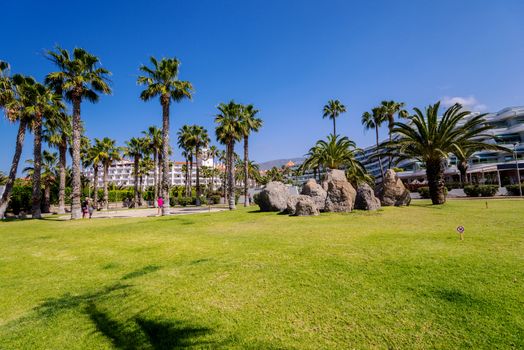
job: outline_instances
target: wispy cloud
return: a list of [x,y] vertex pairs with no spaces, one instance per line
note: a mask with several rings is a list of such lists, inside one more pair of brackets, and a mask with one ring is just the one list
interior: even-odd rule
[[441,100],[442,106],[449,107],[457,103],[461,104],[463,107],[465,109],[476,112],[483,112],[487,110],[487,106],[481,103],[472,95],[467,97],[455,96],[456,97],[444,96]]

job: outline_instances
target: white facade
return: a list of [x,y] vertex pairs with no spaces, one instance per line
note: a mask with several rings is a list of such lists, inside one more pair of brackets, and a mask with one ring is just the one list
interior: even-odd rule
[[[115,162],[109,167],[108,176],[108,182],[119,186],[130,187],[134,186],[134,164],[132,160],[120,160],[122,161]],[[185,172],[182,168],[187,163],[176,161],[175,162],[171,162],[169,172],[170,186],[175,186],[186,185]],[[154,171],[152,171],[144,176],[142,186],[147,187],[154,186]],[[93,166],[84,170],[84,174],[92,184],[94,177],[94,171]],[[100,165],[98,172],[98,183],[99,189],[103,184],[103,178],[104,174],[103,167]],[[211,183],[211,178],[205,178],[202,173],[202,169],[200,169],[200,185],[207,185]],[[221,176],[215,176],[214,181],[214,188],[220,187],[222,183]],[[193,164],[192,175],[192,185],[196,186],[196,164]],[[208,159],[208,160],[201,162],[201,166],[209,167],[213,167],[213,159]]]

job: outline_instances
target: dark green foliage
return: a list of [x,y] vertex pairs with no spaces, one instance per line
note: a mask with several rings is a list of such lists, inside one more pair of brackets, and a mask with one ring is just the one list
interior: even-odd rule
[[[514,185],[509,185],[505,186],[506,189],[509,195],[515,196],[519,196],[520,195],[520,191],[519,186],[518,184],[512,184]],[[522,187],[524,191],[524,183],[522,183]]]
[[[421,198],[425,199],[429,199],[430,197],[429,187],[427,186],[422,186],[424,187],[419,187],[418,190],[417,190],[421,197]],[[447,188],[444,188],[444,192],[445,196],[447,196],[448,190]]]
[[31,186],[14,186],[12,192],[11,197],[8,208],[8,211],[12,211],[16,216],[22,211],[26,212],[30,212],[31,208],[31,204],[32,188]]
[[219,204],[220,202],[221,196],[219,195],[211,195],[209,198],[210,203],[213,204]]
[[466,185],[468,186],[464,186],[464,191],[467,196],[472,197],[479,197],[477,196],[486,197],[491,197],[495,195],[498,190],[498,186],[496,185]]

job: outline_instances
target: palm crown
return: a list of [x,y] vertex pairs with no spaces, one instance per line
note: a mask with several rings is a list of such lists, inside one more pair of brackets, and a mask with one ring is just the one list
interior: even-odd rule
[[323,111],[323,118],[329,118],[333,120],[333,135],[336,135],[336,119],[341,113],[345,113],[347,111],[345,106],[338,100],[329,100],[327,104],[324,106]]

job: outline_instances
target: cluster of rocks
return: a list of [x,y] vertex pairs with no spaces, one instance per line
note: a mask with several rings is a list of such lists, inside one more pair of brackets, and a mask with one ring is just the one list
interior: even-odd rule
[[354,209],[365,210],[376,210],[383,206],[394,206],[409,205],[411,200],[409,192],[393,170],[387,170],[383,183],[377,186],[375,191],[366,183],[360,184],[356,190],[348,181],[342,170],[329,170],[322,184],[317,183],[315,179],[309,179],[304,185],[300,195],[290,195],[286,186],[281,182],[269,182],[258,195],[257,203],[262,211],[275,211],[284,212],[296,216],[306,216],[317,215],[321,212],[350,212]]

